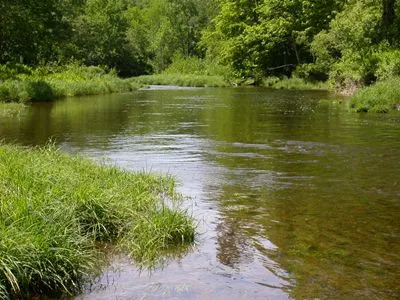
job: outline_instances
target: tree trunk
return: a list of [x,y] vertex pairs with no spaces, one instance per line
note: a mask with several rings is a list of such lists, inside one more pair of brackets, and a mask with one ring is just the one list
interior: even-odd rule
[[381,29],[382,39],[384,39],[388,37],[389,28],[393,23],[395,19],[395,4],[396,0],[382,0],[383,2],[383,8],[381,24]]

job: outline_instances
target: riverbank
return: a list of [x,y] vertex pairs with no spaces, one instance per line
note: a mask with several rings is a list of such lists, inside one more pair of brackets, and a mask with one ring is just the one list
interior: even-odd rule
[[266,87],[277,89],[288,89],[311,90],[329,90],[327,82],[321,82],[317,81],[313,82],[307,81],[301,78],[294,77],[290,78],[284,77],[285,78],[271,77],[267,77],[262,80],[260,85]]
[[378,82],[373,85],[361,89],[356,92],[350,101],[350,110],[358,112],[369,112],[385,113],[396,110],[400,110],[400,77],[396,77],[391,79]]
[[18,65],[11,67],[0,65],[0,102],[23,102],[48,101],[70,96],[100,94],[120,92],[126,92],[135,90],[139,87],[135,81],[130,79],[120,79],[114,71],[107,71],[99,67],[88,67],[74,64],[64,66],[40,67],[34,69],[24,65]]
[[[89,67],[76,64],[70,64],[65,66],[41,67],[34,69],[24,65],[16,65],[12,67],[0,65],[0,102],[14,102],[25,103],[39,101],[50,101],[69,96],[90,95],[133,91],[144,85],[171,85],[191,87],[222,87],[256,85],[276,89],[321,90],[329,90],[328,82],[310,82],[300,78],[289,78],[267,77],[258,82],[251,79],[243,80],[233,79],[228,76],[199,74],[175,73],[167,72],[159,74],[146,75],[124,79],[119,78],[114,71],[107,71],[99,67]],[[392,78],[355,91],[350,101],[350,110],[358,112],[374,112],[383,113],[400,109],[400,78]],[[11,107],[5,110],[9,112],[17,110]]]
[[101,254],[97,246],[99,242],[115,243],[118,248],[128,252],[135,261],[143,265],[152,265],[158,262],[168,249],[191,244],[194,239],[195,231],[193,221],[185,212],[169,208],[160,201],[162,197],[177,198],[174,179],[146,173],[132,173],[108,166],[100,166],[82,157],[63,154],[52,145],[34,149],[1,144],[0,152],[0,298],[30,297],[38,294],[52,296],[67,293],[71,294],[80,291],[91,277],[98,273],[102,264]]
[[168,74],[162,73],[163,74],[143,75],[131,79],[139,85],[170,85],[190,87],[228,87],[233,85],[230,83],[221,76],[217,75],[200,75],[182,74],[176,73],[172,74]]

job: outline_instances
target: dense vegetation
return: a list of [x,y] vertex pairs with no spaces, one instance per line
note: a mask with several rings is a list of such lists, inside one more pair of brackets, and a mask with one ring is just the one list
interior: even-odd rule
[[14,146],[0,145],[0,298],[28,298],[44,294],[53,295],[63,292],[71,293],[79,290],[92,275],[99,271],[101,264],[99,249],[96,245],[100,242],[116,242],[139,262],[146,265],[154,263],[173,246],[190,244],[194,238],[194,227],[191,219],[184,213],[160,202],[160,195],[175,197],[173,180],[168,177],[161,177],[143,173],[134,174],[120,170],[114,167],[99,166],[78,156],[68,156],[58,151],[52,146],[36,149],[27,149]]
[[[332,87],[342,92],[351,94],[359,88],[400,75],[400,1],[396,0],[272,0],[266,1],[206,0],[47,0],[7,1],[2,0],[0,4],[2,10],[0,48],[0,64],[14,65],[19,63],[35,66],[51,63],[61,65],[76,61],[88,66],[105,66],[110,69],[114,68],[120,76],[127,76],[160,73],[172,68],[180,73],[208,76],[221,76],[216,80],[237,84],[248,82],[262,84],[264,78],[269,76],[301,78],[304,82],[329,81]],[[152,82],[173,80],[192,83],[198,80],[176,80],[177,76],[170,75],[165,78],[146,78]],[[193,62],[197,70],[182,71],[182,66],[190,66]]]
[[10,67],[6,66],[0,66],[0,79],[4,78],[0,85],[0,100],[4,102],[46,101],[68,96],[99,94],[118,92],[131,91],[135,89],[140,85],[134,80],[120,79],[114,71],[107,72],[103,68],[92,66],[86,67],[75,64],[69,64],[62,66],[49,66],[33,68],[22,65],[18,65]]
[[68,0],[21,1],[3,1],[0,5],[3,15],[1,19],[0,60],[1,64],[20,63],[35,65],[53,62],[64,64],[74,59],[88,65],[102,65],[115,68],[122,77],[164,71],[172,61],[195,57],[205,59],[208,66],[222,65],[229,68],[234,76],[260,78],[270,75],[296,75],[303,78],[323,80],[329,78],[338,86],[362,85],[399,75],[400,69],[400,3],[395,0],[294,0],[245,1],[229,0]]

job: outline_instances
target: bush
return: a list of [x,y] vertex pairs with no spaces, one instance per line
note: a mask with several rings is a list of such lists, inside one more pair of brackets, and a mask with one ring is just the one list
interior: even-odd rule
[[33,69],[25,65],[19,64],[9,64],[7,65],[0,65],[0,82],[9,79],[16,79],[18,75],[23,74],[31,74]]
[[389,79],[396,76],[400,76],[400,50],[390,50],[392,51],[388,51],[377,53],[377,59],[378,61],[377,66],[376,73],[375,73],[378,80],[382,80]]

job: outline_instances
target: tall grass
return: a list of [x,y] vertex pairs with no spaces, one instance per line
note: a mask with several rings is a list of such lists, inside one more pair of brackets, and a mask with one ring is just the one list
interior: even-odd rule
[[76,64],[71,64],[64,66],[55,66],[39,67],[35,69],[19,65],[10,67],[4,66],[0,66],[0,101],[7,102],[47,101],[68,96],[99,94],[129,91],[139,88],[133,80],[120,79],[114,71],[108,72],[99,67],[87,67]]
[[228,66],[219,64],[215,61],[210,59],[206,59],[195,57],[184,57],[178,54],[174,58],[172,62],[163,72],[165,74],[184,74],[193,75],[216,76],[220,76],[226,79],[232,76],[232,70]]
[[311,90],[328,90],[328,86],[327,83],[323,82],[310,82],[303,79],[294,77],[290,78],[267,77],[262,80],[261,85],[263,86],[272,88],[277,89],[288,89]]
[[174,74],[166,73],[161,73],[163,74],[145,75],[136,77],[131,79],[139,85],[171,85],[191,87],[226,87],[230,86],[229,82],[225,80],[222,76],[216,75],[205,75],[183,74],[178,73]]
[[0,148],[0,298],[28,297],[36,294],[57,295],[76,292],[100,270],[101,258],[96,246],[97,242],[112,242],[129,252],[136,261],[147,265],[156,264],[170,247],[188,245],[194,241],[194,226],[191,218],[183,211],[168,208],[160,203],[160,194],[175,196],[173,179],[145,173],[131,173],[113,167],[97,165],[84,158],[62,154],[53,146],[32,149],[2,144]]
[[226,66],[222,66],[212,61],[196,57],[184,57],[181,55],[176,55],[174,58],[172,63],[160,74],[147,75],[134,78],[132,79],[139,84],[146,85],[171,85],[193,87],[224,87],[231,86],[229,77],[231,73]]
[[400,77],[396,77],[394,78],[378,82],[371,86],[364,88],[360,90],[351,98],[350,103],[350,109],[354,111],[361,112],[368,112],[368,111],[380,113],[386,113],[392,110],[400,110]]

